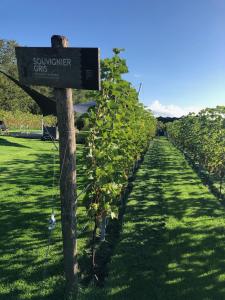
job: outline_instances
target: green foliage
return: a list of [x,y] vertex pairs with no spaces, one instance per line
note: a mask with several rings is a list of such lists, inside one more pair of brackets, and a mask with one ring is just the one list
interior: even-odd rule
[[25,112],[31,112],[35,113],[39,112],[39,109],[34,101],[20,88],[13,83],[9,81],[10,80],[3,76],[5,75],[0,74],[0,105],[1,109],[13,111],[18,110]]
[[123,230],[113,252],[113,256],[108,267],[109,272],[103,289],[89,288],[82,299],[114,300],[137,299],[144,300],[150,299],[154,300],[209,299],[225,299],[225,289],[223,288],[225,280],[225,266],[223,262],[225,255],[224,245],[225,241],[224,231],[225,227],[224,208],[202,183],[197,175],[187,163],[181,153],[164,138],[155,139],[145,156],[145,158],[136,175],[132,191],[128,198],[126,210],[123,220]]
[[218,106],[215,108],[208,108],[201,111],[198,115],[190,114],[178,121],[176,121],[167,125],[167,130],[169,138],[183,151],[189,155],[193,161],[197,163],[211,174],[212,173],[219,177],[221,181],[220,191],[221,190],[222,182],[225,175],[225,106]]
[[78,103],[83,103],[91,100],[91,95],[90,91],[84,90],[75,90],[74,88],[73,93],[73,102],[77,104]]
[[104,221],[106,217],[115,217],[118,213],[118,208],[120,195],[127,183],[128,177],[132,172],[135,163],[147,149],[150,139],[155,135],[156,121],[152,114],[144,109],[143,105],[138,102],[138,95],[136,91],[129,82],[122,79],[121,75],[128,72],[126,61],[118,56],[120,50],[114,50],[115,55],[102,61],[102,89],[101,93],[95,94],[96,107],[90,111],[89,118],[90,131],[87,140],[86,156],[87,158],[86,166],[88,174],[89,186],[85,197],[90,217],[94,219],[98,227]]
[[16,62],[15,51],[15,47],[19,45],[15,42],[17,41],[10,40],[6,40],[0,39],[0,63],[1,67],[8,71],[11,75],[15,74],[16,70]]
[[[20,88],[4,76],[5,75],[0,74],[0,109],[8,110],[12,111],[19,110],[25,112],[31,112],[35,113],[39,112],[39,109],[35,102]],[[19,45],[14,41],[0,39],[0,69],[4,70],[13,77],[18,78],[17,66],[16,65],[15,46]]]
[[[6,125],[10,130],[15,129],[27,128],[32,129],[39,129],[39,131],[42,127],[42,117],[41,115],[35,115],[28,112],[22,112],[18,110],[14,111],[5,111],[0,109],[0,120],[4,121]],[[44,120],[44,124],[47,126],[54,126],[56,123],[56,117],[52,116],[45,116],[43,120]]]
[[157,135],[164,135],[166,130],[166,124],[160,121],[158,121],[157,124]]

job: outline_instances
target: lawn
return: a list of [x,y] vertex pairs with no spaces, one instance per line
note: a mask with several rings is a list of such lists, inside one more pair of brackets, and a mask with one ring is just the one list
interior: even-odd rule
[[[160,300],[197,299],[225,299],[225,214],[224,207],[202,182],[186,161],[181,153],[165,139],[161,138],[155,140],[145,157],[144,161],[137,173],[129,199],[123,221],[123,229],[108,268],[109,274],[104,288],[80,288],[79,299],[92,300],[136,300],[155,299]],[[1,136],[0,141],[0,254],[0,300],[20,300],[24,299],[41,300],[63,300],[63,274],[59,200],[57,182],[59,173],[57,152],[51,142]],[[78,245],[80,256],[80,269],[84,268],[87,249],[88,229],[83,231],[87,223],[86,213],[81,200],[78,203],[78,226],[79,236]],[[82,146],[78,145],[78,186],[81,191],[85,185],[82,151]],[[48,220],[53,207],[55,209],[57,224],[49,242]],[[55,182],[53,186],[54,165],[55,167]]]
[[105,288],[98,291],[90,289],[84,295],[83,299],[142,300],[149,299],[153,300],[204,299],[225,299],[225,211],[223,206],[214,195],[210,193],[207,187],[203,185],[200,179],[184,159],[183,155],[164,138],[156,140],[148,152],[142,165],[138,172],[133,185],[133,189],[129,197],[124,219],[123,230],[109,266],[109,274]]
[[[15,300],[30,299],[35,300],[54,299],[63,299],[63,284],[62,249],[60,219],[60,207],[58,185],[58,177],[59,173],[57,152],[51,142],[1,136],[0,141],[0,234],[0,300],[11,299]],[[78,144],[78,155],[77,159],[78,167],[78,185],[80,191],[85,185],[85,180],[82,169],[82,148]],[[78,210],[79,218],[78,229],[80,233],[86,222],[85,208],[82,205],[80,200]],[[55,209],[57,225],[51,236],[49,244],[49,237],[48,222],[53,208]],[[86,242],[86,237],[80,235],[79,244],[79,252],[83,248]],[[54,186],[53,181],[54,167],[55,169]]]

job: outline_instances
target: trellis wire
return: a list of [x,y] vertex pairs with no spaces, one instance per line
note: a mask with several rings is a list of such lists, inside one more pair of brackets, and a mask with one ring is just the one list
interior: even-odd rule
[[[52,201],[53,203],[52,207],[52,211],[50,221],[50,223],[54,217],[54,224],[48,226],[49,234],[48,240],[46,253],[45,256],[44,266],[43,277],[45,278],[47,274],[46,275],[47,269],[48,257],[49,255],[50,247],[52,232],[55,228],[56,223],[55,216],[55,204],[54,206],[56,196],[57,194],[57,190],[56,192],[52,194]],[[55,164],[56,159],[56,155],[54,151],[53,160],[53,173],[52,188],[54,191],[55,187],[55,183],[56,171],[55,167],[56,163]],[[65,148],[65,152],[64,152],[62,165],[58,182],[58,186],[59,186],[61,179],[66,157],[67,148],[68,144],[68,140]],[[59,150],[52,136],[49,132],[47,128],[43,125],[51,139],[51,141],[57,151]],[[83,193],[92,185],[90,184],[89,184],[77,195],[76,200],[78,200]],[[82,234],[85,230],[87,227],[89,222],[87,222],[79,233],[78,236]]]

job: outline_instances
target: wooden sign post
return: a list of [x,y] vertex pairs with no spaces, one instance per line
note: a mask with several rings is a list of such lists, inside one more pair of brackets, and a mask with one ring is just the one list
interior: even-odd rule
[[[77,252],[76,209],[77,204],[76,197],[76,162],[75,158],[76,152],[76,139],[74,123],[74,116],[72,96],[72,88],[54,88],[54,93],[56,101],[59,133],[59,143],[60,165],[60,187],[61,209],[62,234],[63,238],[64,269],[66,281],[66,292],[67,296],[72,293],[77,294]],[[52,48],[59,48],[68,47],[68,40],[63,36],[54,35],[51,39]]]
[[77,263],[77,250],[76,209],[77,205],[76,194],[76,136],[74,124],[74,113],[72,97],[72,88],[81,89],[96,90],[100,90],[100,61],[98,48],[68,48],[68,42],[67,38],[63,36],[53,35],[51,39],[52,48],[36,47],[16,47],[16,52],[20,83],[24,85],[42,85],[54,87],[54,94],[56,102],[57,113],[59,134],[60,177],[61,218],[62,225],[64,268],[66,283],[66,295],[68,299],[72,295],[76,298],[78,286],[77,273],[78,268]]

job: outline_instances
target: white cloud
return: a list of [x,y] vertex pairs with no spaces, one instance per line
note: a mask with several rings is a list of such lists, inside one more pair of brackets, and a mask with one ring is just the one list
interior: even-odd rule
[[163,105],[159,100],[156,100],[147,108],[151,109],[151,110],[156,117],[158,116],[169,117],[180,117],[184,115],[186,115],[190,112],[198,113],[202,108],[202,107],[193,106],[187,107],[183,107],[171,104],[167,105]]

